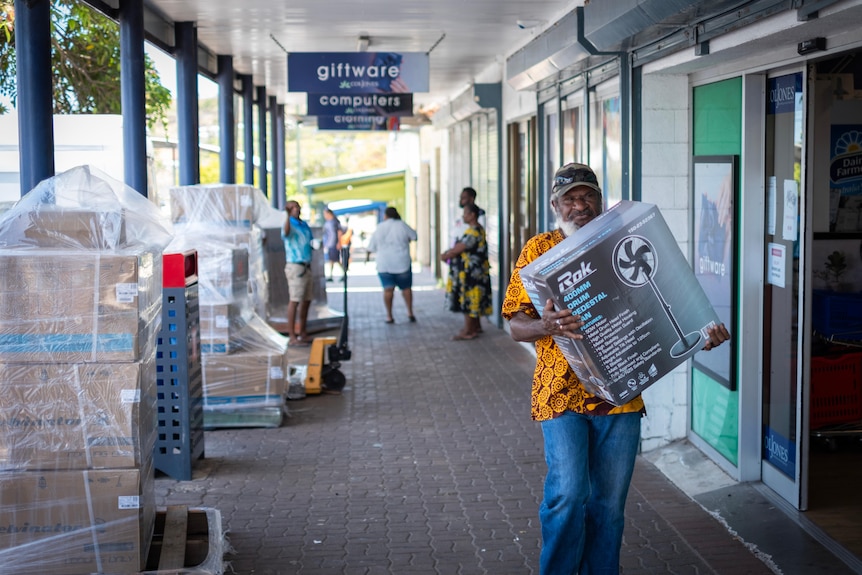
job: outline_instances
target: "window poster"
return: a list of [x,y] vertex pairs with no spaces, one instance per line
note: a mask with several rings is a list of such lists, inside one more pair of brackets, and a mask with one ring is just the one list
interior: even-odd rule
[[[734,247],[736,235],[735,224],[735,210],[737,190],[737,156],[696,156],[693,165],[693,210],[694,250],[693,258],[695,274],[721,321],[734,333],[733,317],[735,274]],[[735,350],[733,345],[723,345],[705,354],[694,355],[694,365],[714,379],[733,390],[735,386],[732,367]]]

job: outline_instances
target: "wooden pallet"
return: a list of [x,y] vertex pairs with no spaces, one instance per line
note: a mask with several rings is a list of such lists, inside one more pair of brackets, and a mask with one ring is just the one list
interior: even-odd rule
[[208,508],[190,508],[179,504],[157,512],[154,532],[149,552],[145,571],[140,575],[223,575],[224,540],[222,532],[220,515],[217,510]]

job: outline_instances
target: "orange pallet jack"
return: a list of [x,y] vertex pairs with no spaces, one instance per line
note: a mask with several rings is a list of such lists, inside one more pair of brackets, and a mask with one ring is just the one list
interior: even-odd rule
[[348,311],[347,280],[349,248],[344,247],[341,251],[344,275],[343,302],[344,313],[338,338],[332,337],[317,337],[312,341],[305,383],[306,394],[318,394],[323,393],[340,394],[346,383],[346,378],[340,370],[341,362],[350,360],[352,353],[348,345],[348,334],[349,320]]

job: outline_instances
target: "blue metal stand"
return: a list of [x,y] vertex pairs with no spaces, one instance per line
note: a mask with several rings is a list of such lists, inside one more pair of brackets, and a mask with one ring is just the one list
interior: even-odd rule
[[[165,254],[164,269],[165,284],[175,285],[181,281],[187,285],[183,287],[163,287],[162,325],[158,340],[156,364],[157,374],[157,437],[154,449],[154,464],[156,469],[178,480],[191,480],[193,463],[204,454],[203,388],[200,356],[199,315],[196,252],[182,254]],[[177,279],[183,265],[185,269],[184,275]],[[172,273],[171,267],[180,268],[179,273]]]

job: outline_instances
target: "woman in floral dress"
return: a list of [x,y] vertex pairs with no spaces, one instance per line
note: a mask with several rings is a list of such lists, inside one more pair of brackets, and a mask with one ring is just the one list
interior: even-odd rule
[[492,315],[492,300],[487,243],[484,229],[478,222],[480,210],[474,203],[464,206],[463,220],[468,226],[464,233],[458,238],[454,246],[441,254],[441,260],[449,263],[449,274],[446,293],[448,310],[464,314],[464,327],[452,340],[474,340],[481,332],[480,317]]

